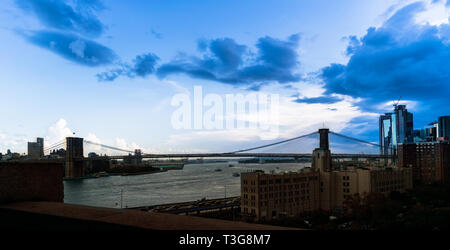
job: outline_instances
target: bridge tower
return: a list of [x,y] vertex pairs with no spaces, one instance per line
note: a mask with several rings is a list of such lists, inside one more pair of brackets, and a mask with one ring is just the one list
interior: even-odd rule
[[85,176],[85,172],[83,162],[83,138],[73,137],[66,137],[66,150],[65,173],[65,178],[73,178]]
[[319,129],[320,141],[320,148],[327,149],[329,149],[329,129],[325,128],[321,129]]
[[313,151],[312,158],[312,166],[311,164],[312,169],[326,172],[331,171],[331,152],[329,148],[329,129],[325,128],[318,130],[318,132],[320,136],[320,139],[319,148],[317,148]]

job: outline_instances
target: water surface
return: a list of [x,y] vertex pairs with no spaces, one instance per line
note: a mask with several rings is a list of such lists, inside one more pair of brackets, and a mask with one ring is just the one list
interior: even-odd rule
[[[251,164],[239,164],[236,162],[218,163],[192,164],[185,165],[183,170],[171,170],[166,172],[142,175],[130,176],[112,176],[99,178],[75,180],[64,181],[64,203],[114,208],[129,207],[145,206],[198,200],[204,198],[210,199],[236,196],[240,196],[240,177],[232,177],[233,173],[240,173],[255,170],[263,170],[268,172],[274,170],[278,172],[291,171],[297,171],[308,165],[303,163]],[[232,163],[235,167],[228,167]],[[215,171],[217,169],[223,169],[219,172]]]

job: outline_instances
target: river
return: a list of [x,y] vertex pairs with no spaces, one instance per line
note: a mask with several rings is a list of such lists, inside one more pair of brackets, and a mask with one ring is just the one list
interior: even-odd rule
[[[147,206],[154,205],[198,200],[204,198],[210,199],[237,196],[240,196],[240,177],[233,177],[233,173],[240,173],[255,170],[263,170],[268,172],[272,170],[279,172],[297,171],[311,164],[308,163],[287,163],[265,164],[239,164],[236,162],[224,163],[186,164],[183,170],[170,170],[166,172],[142,175],[128,176],[113,176],[97,178],[64,181],[64,203],[113,208]],[[228,167],[232,163],[235,167]],[[223,169],[219,172],[215,169]]]

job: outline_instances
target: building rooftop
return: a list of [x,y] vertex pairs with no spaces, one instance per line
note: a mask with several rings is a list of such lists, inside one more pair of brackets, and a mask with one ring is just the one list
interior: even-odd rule
[[39,229],[43,228],[48,229],[79,229],[83,230],[88,229],[121,229],[144,230],[296,230],[291,228],[280,227],[265,225],[205,218],[198,217],[139,211],[137,210],[118,209],[102,208],[67,204],[56,202],[20,202],[0,205],[0,220],[2,221],[0,228],[11,229]]

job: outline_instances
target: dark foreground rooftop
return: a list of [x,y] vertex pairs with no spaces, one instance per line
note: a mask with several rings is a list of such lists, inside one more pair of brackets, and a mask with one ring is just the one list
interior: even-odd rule
[[134,230],[292,230],[288,228],[264,225],[197,217],[130,210],[103,208],[66,204],[58,202],[18,202],[20,203],[0,204],[0,228],[5,229],[22,229],[89,230],[113,230],[117,229]]

